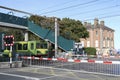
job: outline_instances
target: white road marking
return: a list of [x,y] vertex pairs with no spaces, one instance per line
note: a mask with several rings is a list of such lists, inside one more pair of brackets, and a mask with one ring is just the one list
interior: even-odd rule
[[0,73],[0,74],[10,76],[23,78],[30,80],[41,80],[38,78],[32,77],[19,75],[6,73]]
[[48,79],[58,76],[56,75],[54,76],[47,77],[41,78],[39,79],[41,80]]

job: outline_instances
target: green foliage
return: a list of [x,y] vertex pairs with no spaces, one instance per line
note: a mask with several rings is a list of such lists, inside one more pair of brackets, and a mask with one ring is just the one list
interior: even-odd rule
[[32,16],[28,19],[34,22],[36,24],[40,25],[42,27],[52,29],[54,26],[54,17],[39,16],[38,18],[37,14],[36,16]]
[[20,41],[24,40],[24,35],[22,30],[9,28],[2,28],[1,26],[1,29],[0,33],[1,31],[5,33],[5,35],[13,35],[14,37],[15,42],[16,41]]
[[[66,37],[64,38],[75,40],[77,42],[81,41],[80,40],[80,38],[88,38],[89,36],[89,34],[87,30],[86,29],[79,20],[77,20],[66,18],[62,18],[64,19],[58,19],[59,32],[61,36]],[[52,17],[51,18],[49,17],[44,17],[40,16],[42,17],[34,16],[32,16],[28,19],[33,21],[34,21],[34,22],[42,27],[48,28],[54,30],[54,21],[55,23],[54,19],[56,18]]]
[[41,39],[32,33],[30,31],[29,34],[28,37],[29,35],[29,40],[27,41],[35,41],[33,40],[38,41]]
[[96,55],[96,48],[90,47],[86,47],[88,48],[84,48],[86,53],[89,55]]

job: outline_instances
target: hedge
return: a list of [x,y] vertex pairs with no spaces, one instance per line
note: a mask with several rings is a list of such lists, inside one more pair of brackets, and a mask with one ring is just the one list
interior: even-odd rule
[[92,47],[88,47],[84,48],[85,53],[87,53],[87,55],[96,55],[96,48]]

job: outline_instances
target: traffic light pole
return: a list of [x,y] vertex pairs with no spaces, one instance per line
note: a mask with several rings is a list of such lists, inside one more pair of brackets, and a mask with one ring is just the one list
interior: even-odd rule
[[10,46],[10,51],[9,55],[10,61],[10,68],[12,68],[12,46]]

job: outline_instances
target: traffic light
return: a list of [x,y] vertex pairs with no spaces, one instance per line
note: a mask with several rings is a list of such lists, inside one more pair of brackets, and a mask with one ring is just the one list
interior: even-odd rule
[[13,46],[14,42],[14,38],[12,34],[11,36],[4,36],[4,42],[5,46]]

